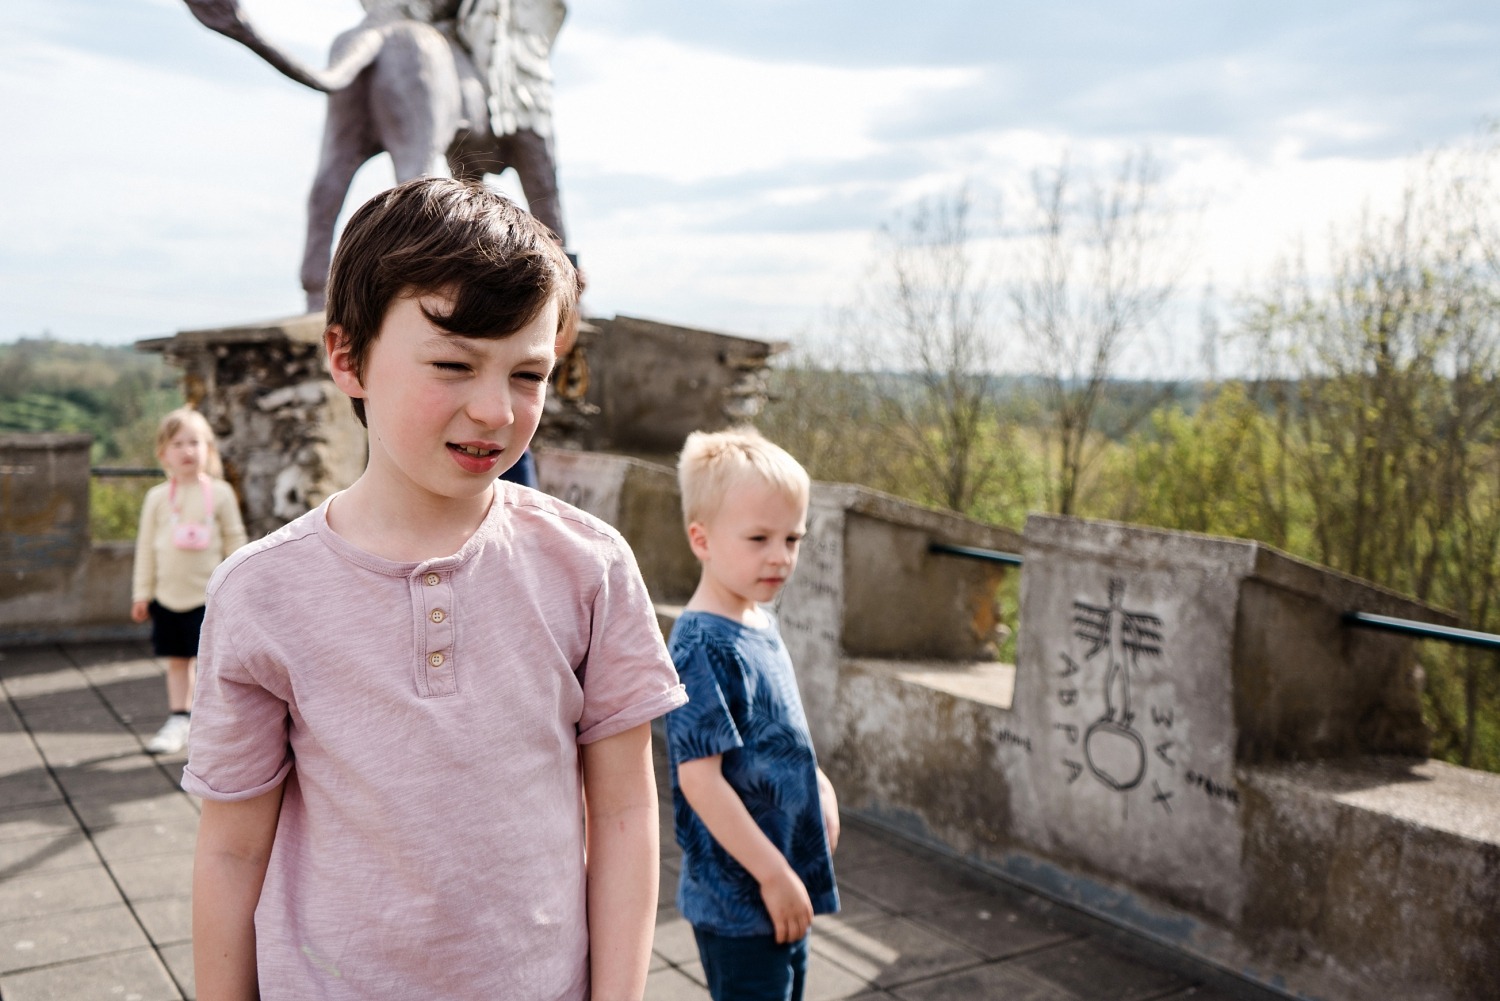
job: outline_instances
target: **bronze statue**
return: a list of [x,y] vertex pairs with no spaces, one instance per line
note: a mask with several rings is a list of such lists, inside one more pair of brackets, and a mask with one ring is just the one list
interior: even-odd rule
[[531,212],[566,242],[551,145],[551,96],[550,51],[567,12],[563,0],[361,0],[367,15],[361,23],[335,38],[324,70],[306,66],[263,39],[247,19],[237,0],[184,0],[192,13],[207,27],[247,46],[288,77],[329,96],[318,169],[308,198],[308,223],[301,272],[309,312],[322,310],[335,223],[354,175],[361,165],[383,151],[391,154],[397,182],[439,171],[442,160],[454,177],[474,178],[515,168]]

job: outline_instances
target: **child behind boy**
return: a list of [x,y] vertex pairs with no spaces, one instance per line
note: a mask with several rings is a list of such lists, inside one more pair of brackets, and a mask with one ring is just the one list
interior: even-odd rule
[[367,468],[350,488],[227,561],[210,585],[198,713],[183,787],[204,798],[193,886],[193,940],[198,997],[370,1001],[413,998],[622,1001],[642,998],[654,924],[659,849],[649,721],[685,701],[632,554],[616,531],[557,499],[496,479],[526,448],[539,421],[557,339],[577,301],[575,273],[544,227],[507,200],[475,183],[423,177],[378,194],[353,214],[331,267],[325,343],[331,375],[370,432]]
[[167,480],[148,491],[142,505],[133,569],[131,618],[138,623],[152,621],[151,638],[154,655],[165,659],[168,717],[145,747],[151,754],[175,754],[187,747],[195,685],[195,666],[209,580],[214,570],[227,556],[246,543],[247,537],[234,491],[222,477],[222,465],[214,435],[204,415],[185,406],[165,414],[158,428],[155,454],[167,474]]
[[766,603],[776,596],[794,569],[805,525],[810,486],[807,474],[791,456],[752,430],[690,434],[681,453],[678,472],[689,543],[702,568],[699,585],[672,631],[669,649],[691,700],[666,717],[676,836],[683,852],[677,906],[693,928],[713,1000],[754,999],[797,1001],[802,997],[807,961],[807,934],[814,915],[836,912],[838,900],[831,858],[840,830],[834,789],[817,765],[792,665]]

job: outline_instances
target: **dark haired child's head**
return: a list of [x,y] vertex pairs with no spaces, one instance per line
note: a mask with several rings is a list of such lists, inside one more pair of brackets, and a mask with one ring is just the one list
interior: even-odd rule
[[[504,338],[535,320],[550,302],[557,303],[559,333],[570,326],[578,295],[577,273],[548,229],[508,199],[480,183],[433,177],[413,179],[374,196],[356,211],[343,231],[330,269],[326,313],[327,327],[341,330],[356,377],[362,377],[366,359],[390,307],[399,298],[441,297],[449,305],[440,316],[422,309],[432,323],[448,333],[475,338]],[[355,414],[365,423],[363,400],[353,399]]]

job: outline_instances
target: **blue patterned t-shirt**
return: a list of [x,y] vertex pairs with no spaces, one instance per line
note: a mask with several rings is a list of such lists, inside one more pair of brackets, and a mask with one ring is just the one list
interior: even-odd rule
[[676,906],[693,927],[728,936],[774,934],[774,928],[760,895],[758,883],[711,835],[681,793],[677,769],[681,762],[722,754],[722,772],[762,831],[783,854],[804,883],[816,914],[835,913],[839,903],[817,784],[816,760],[791,661],[773,622],[760,630],[708,612],[687,611],[675,622],[668,647],[690,701],[666,716],[676,839],[683,852]]

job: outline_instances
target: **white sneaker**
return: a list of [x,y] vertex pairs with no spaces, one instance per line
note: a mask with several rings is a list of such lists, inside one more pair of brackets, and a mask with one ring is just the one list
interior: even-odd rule
[[190,718],[182,715],[172,714],[146,746],[147,752],[153,754],[174,754],[183,750],[187,745],[190,727]]

